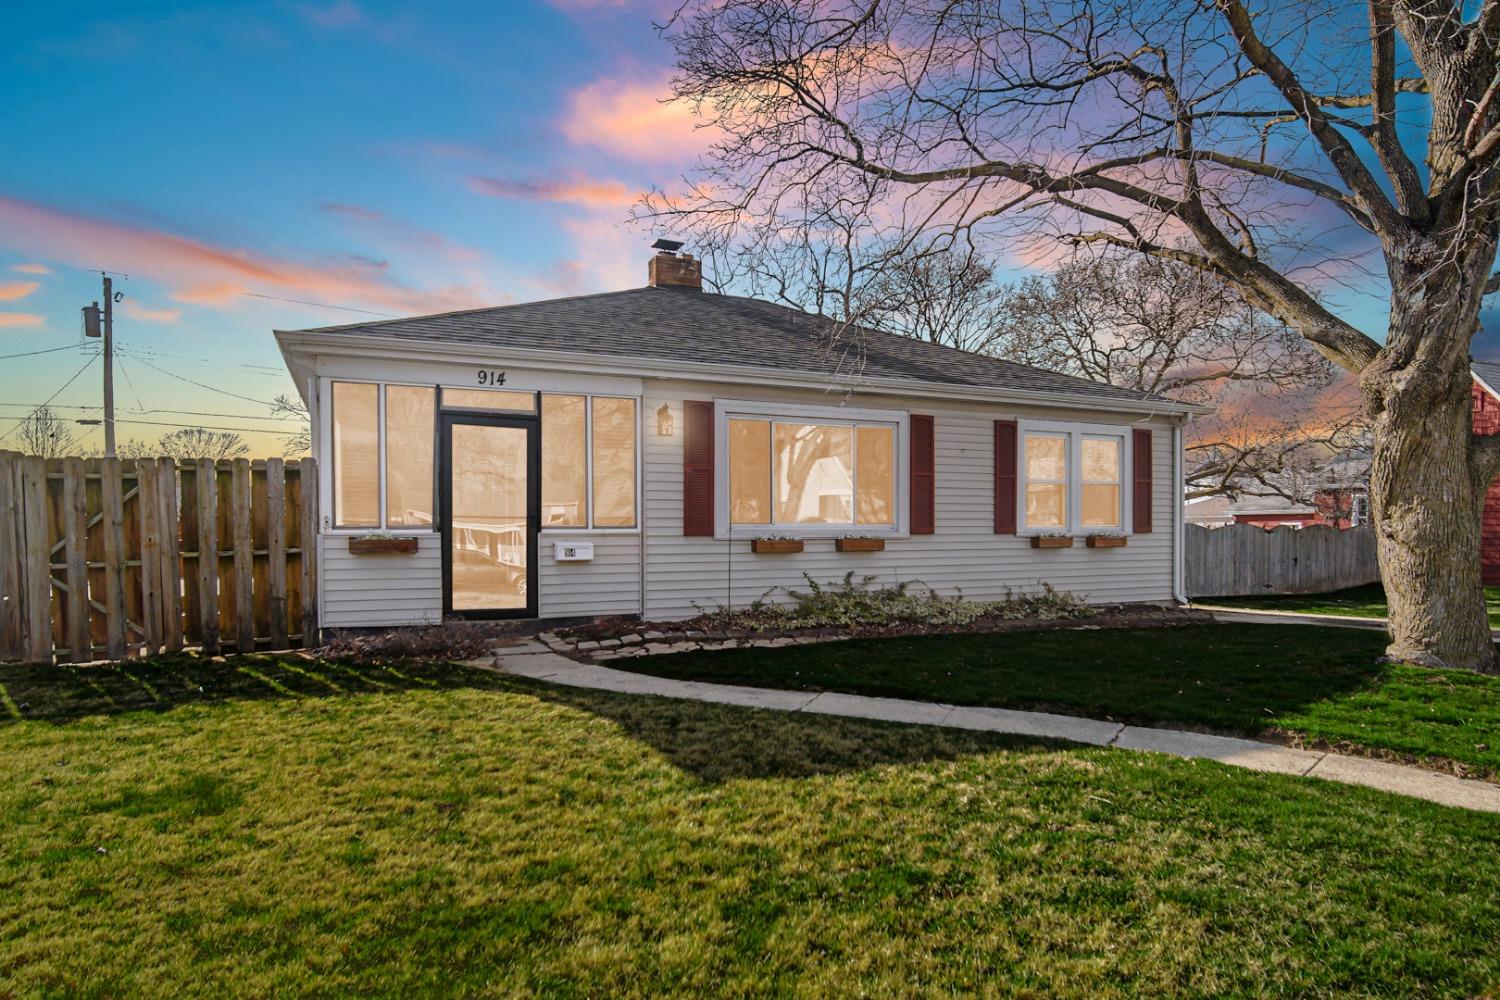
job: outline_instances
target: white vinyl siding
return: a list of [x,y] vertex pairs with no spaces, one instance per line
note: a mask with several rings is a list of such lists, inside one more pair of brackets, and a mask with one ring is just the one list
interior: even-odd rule
[[[745,401],[825,408],[840,397],[816,391],[661,379],[647,381],[639,413],[647,415],[641,430],[640,531],[554,528],[539,535],[538,600],[542,618],[642,613],[641,579],[645,572],[644,616],[662,621],[685,617],[730,601],[742,608],[765,595],[784,601],[786,588],[805,589],[804,572],[823,584],[839,583],[848,572],[886,584],[923,581],[944,593],[985,600],[1040,589],[1043,581],[1098,602],[1171,601],[1174,503],[1178,502],[1170,420],[1043,407],[930,401],[859,393],[848,396],[849,408],[929,414],[935,418],[935,535],[887,537],[883,553],[838,553],[836,535],[872,533],[862,526],[807,539],[801,554],[757,555],[750,552],[750,536],[731,539],[682,536],[683,401]],[[994,534],[994,423],[997,419],[1028,423],[1140,427],[1152,430],[1154,533],[1130,535],[1125,548],[1089,549],[1080,541],[1071,549],[1034,550],[1025,536]],[[416,555],[349,556],[346,535],[322,537],[321,617],[324,627],[382,626],[436,621],[441,612],[441,550],[438,535],[423,531]],[[531,380],[543,391],[628,396],[635,387],[620,381],[567,381],[562,374],[540,370]],[[552,551],[557,541],[593,543],[593,561],[556,563]],[[445,381],[441,372],[422,369],[402,378],[403,364],[391,364],[390,382]],[[665,404],[674,430],[669,436],[659,434],[659,411]],[[897,474],[898,490],[905,492],[909,471],[903,466]],[[1127,436],[1122,491],[1129,495]],[[511,380],[520,386],[529,375],[514,367]],[[904,426],[896,443],[904,452],[907,433]],[[717,448],[716,465],[727,457]]]
[[[879,584],[924,581],[943,593],[975,599],[1000,599],[1008,592],[1036,592],[1044,582],[1099,603],[1171,600],[1174,489],[1171,423],[1161,419],[1135,425],[1152,429],[1154,533],[1131,536],[1126,548],[1090,549],[1081,540],[1071,549],[1032,549],[1028,537],[994,534],[993,426],[996,419],[1032,420],[1049,424],[1100,424],[1101,414],[1044,407],[1003,407],[961,403],[926,403],[874,397],[854,397],[850,405],[862,408],[890,407],[934,416],[936,532],[931,535],[887,538],[884,552],[837,553],[834,537],[806,538],[802,554],[752,554],[748,537],[732,540],[682,536],[682,436],[661,437],[649,426],[644,436],[647,618],[669,620],[731,601],[740,608],[768,594],[770,600],[785,600],[785,588],[806,589],[805,573],[824,584],[838,583],[852,570],[857,581],[870,576]],[[668,404],[675,427],[682,427],[682,401],[747,397],[746,387],[665,382],[649,383],[644,406],[651,413]],[[767,389],[755,398],[826,405],[827,396],[805,391]],[[868,533],[855,526],[848,534]]]

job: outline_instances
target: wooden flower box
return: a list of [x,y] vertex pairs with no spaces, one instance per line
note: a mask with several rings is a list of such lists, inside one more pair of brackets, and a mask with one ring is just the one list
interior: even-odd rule
[[1032,548],[1045,549],[1073,548],[1074,539],[1070,536],[1031,536],[1030,543]]
[[385,554],[406,554],[415,553],[418,549],[418,539],[414,537],[397,537],[395,538],[351,538],[348,543],[348,551],[354,555]]
[[1127,540],[1126,536],[1110,535],[1090,535],[1085,542],[1089,548],[1117,548],[1126,546]]
[[836,539],[836,550],[840,552],[872,552],[883,551],[886,547],[884,538],[841,537]]
[[799,539],[770,539],[753,539],[751,543],[752,551],[758,554],[787,553],[799,553],[804,551],[804,542]]

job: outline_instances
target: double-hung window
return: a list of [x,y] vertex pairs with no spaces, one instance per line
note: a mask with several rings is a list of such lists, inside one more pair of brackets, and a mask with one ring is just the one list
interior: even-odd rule
[[1122,532],[1127,522],[1127,448],[1128,428],[1092,425],[1040,424],[1022,422],[1019,427],[1021,435],[1021,530],[1029,534]]
[[745,403],[720,403],[719,428],[727,460],[718,485],[725,501],[720,527],[731,534],[750,535],[780,529],[793,534],[892,533],[903,529],[905,492],[899,471],[906,414],[892,411],[848,411],[832,408],[804,408]]

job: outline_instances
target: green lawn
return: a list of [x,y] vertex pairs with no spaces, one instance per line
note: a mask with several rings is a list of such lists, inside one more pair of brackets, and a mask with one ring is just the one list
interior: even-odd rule
[[[1196,599],[1196,603],[1226,607],[1274,611],[1287,611],[1330,615],[1385,618],[1388,612],[1383,585],[1377,583],[1323,594],[1213,597]],[[1492,629],[1500,627],[1500,587],[1485,587],[1485,600]]]
[[1170,628],[1078,629],[863,640],[786,648],[676,654],[620,661],[627,669],[669,677],[802,690],[828,690],[969,705],[1048,710],[1139,724],[1183,724],[1252,735],[1273,729],[1415,758],[1445,758],[1487,775],[1500,770],[1500,678],[1377,664],[1386,641],[1382,632],[1292,625],[1206,624]]
[[1293,996],[1478,997],[1500,988],[1500,829],[1496,818],[1352,787],[1168,758],[948,731],[552,688],[441,665],[383,669],[232,656],[225,664],[182,660],[110,669],[1,670],[0,737],[0,995],[128,997],[319,995],[693,996],[740,995]]

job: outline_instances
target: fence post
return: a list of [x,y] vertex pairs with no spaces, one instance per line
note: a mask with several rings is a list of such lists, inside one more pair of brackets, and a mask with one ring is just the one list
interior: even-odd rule
[[285,476],[284,459],[272,458],[266,463],[267,543],[270,637],[272,649],[283,649],[288,647],[287,624],[288,613],[286,533],[285,526]]
[[66,633],[68,644],[68,658],[74,663],[85,662],[92,659],[87,563],[87,496],[83,458],[70,457],[63,459],[62,508],[65,545],[66,617]]
[[25,548],[24,586],[26,595],[25,611],[28,644],[27,659],[32,662],[51,662],[53,655],[53,640],[51,622],[51,597],[50,540],[47,528],[46,464],[41,457],[29,456],[21,460]]
[[25,541],[19,474],[19,454],[0,450],[0,661],[21,660],[26,653],[25,606],[23,581]]
[[302,520],[300,531],[303,616],[302,627],[302,648],[311,648],[318,645],[318,597],[317,588],[318,568],[319,480],[316,460],[310,456],[299,461],[299,497]]
[[[125,595],[126,569],[123,504],[123,478],[119,458],[106,457],[100,463],[102,510],[101,526],[104,532],[105,572],[106,654],[110,660],[122,660],[128,655]],[[137,485],[137,502],[140,502],[139,479]]]
[[217,477],[215,461],[208,459],[198,459],[195,464],[195,480],[197,511],[198,578],[197,583],[199,625],[198,630],[203,653],[216,656],[220,651],[218,581],[219,553],[217,531]]
[[157,493],[159,478],[155,459],[137,459],[135,466],[137,481],[137,511],[139,519],[141,608],[145,655],[155,655],[163,646],[163,628],[161,570],[161,534]]
[[161,590],[160,604],[165,648],[170,652],[180,651],[183,645],[182,570],[179,537],[176,460],[164,457],[157,464],[158,483],[155,493],[159,533],[160,572],[158,578]]
[[253,595],[253,558],[251,467],[249,459],[239,458],[233,461],[230,483],[230,519],[232,535],[236,632],[236,653],[254,652],[255,629]]

